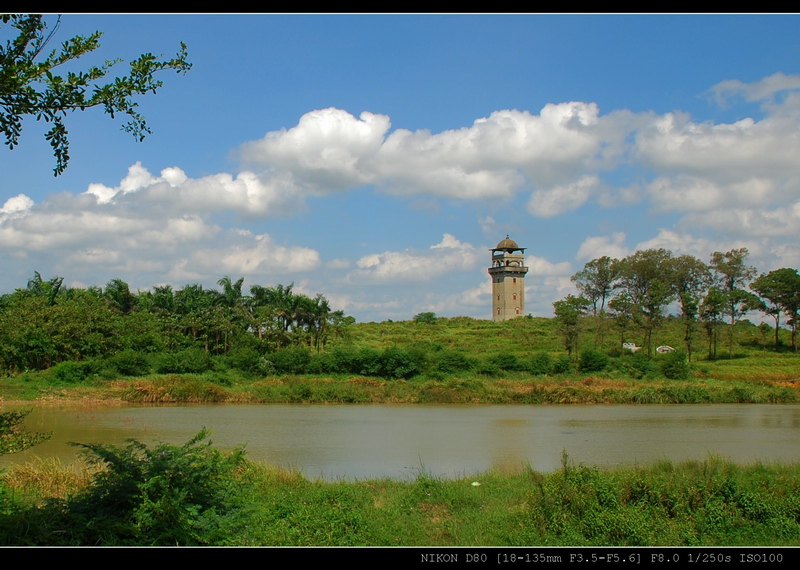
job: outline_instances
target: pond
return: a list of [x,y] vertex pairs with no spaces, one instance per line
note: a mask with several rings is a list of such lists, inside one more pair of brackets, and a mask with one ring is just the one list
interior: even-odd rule
[[145,442],[184,443],[204,426],[211,430],[214,444],[227,449],[244,443],[250,458],[302,471],[307,477],[328,479],[413,478],[422,470],[433,475],[451,477],[474,474],[490,469],[514,471],[528,464],[543,473],[559,468],[563,451],[573,462],[601,466],[650,464],[660,459],[703,460],[714,454],[737,462],[772,461],[794,462],[800,459],[800,405],[719,404],[715,405],[340,405],[210,405],[37,408],[25,423],[30,430],[55,432],[52,440],[23,453],[0,457],[0,467],[37,457],[55,456],[70,462],[77,452],[67,441],[122,444],[129,437]]

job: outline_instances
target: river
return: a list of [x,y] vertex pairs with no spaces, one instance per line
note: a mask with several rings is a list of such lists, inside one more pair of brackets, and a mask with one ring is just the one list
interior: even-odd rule
[[412,478],[422,470],[432,475],[450,477],[476,474],[491,468],[513,472],[527,464],[544,473],[559,468],[563,450],[573,462],[601,466],[648,464],[663,458],[673,460],[704,459],[713,454],[738,462],[771,461],[794,462],[800,460],[800,405],[717,404],[709,405],[213,405],[36,408],[27,420],[27,429],[54,432],[52,440],[23,453],[0,457],[0,467],[37,457],[55,456],[70,462],[77,452],[67,441],[122,444],[127,437],[147,442],[183,443],[205,426],[211,430],[213,443],[224,448],[245,444],[249,457],[279,466],[298,469],[311,478],[321,477],[327,479]]

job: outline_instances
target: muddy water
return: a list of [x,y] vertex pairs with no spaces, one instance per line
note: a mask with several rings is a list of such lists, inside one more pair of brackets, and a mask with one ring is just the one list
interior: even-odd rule
[[528,463],[541,472],[559,468],[563,449],[575,463],[608,466],[651,463],[664,458],[672,460],[705,459],[712,453],[744,464],[758,460],[791,462],[800,460],[800,405],[764,405],[734,405],[494,406],[428,405],[234,405],[36,409],[26,422],[29,429],[55,432],[52,440],[24,453],[0,457],[0,466],[41,456],[56,456],[70,462],[77,451],[67,441],[123,443],[127,437],[151,442],[183,443],[205,426],[212,430],[212,440],[222,448],[244,443],[251,458],[301,470],[308,477],[359,479],[381,477],[412,478],[422,469],[431,474],[451,477],[477,473],[488,469],[515,470]]

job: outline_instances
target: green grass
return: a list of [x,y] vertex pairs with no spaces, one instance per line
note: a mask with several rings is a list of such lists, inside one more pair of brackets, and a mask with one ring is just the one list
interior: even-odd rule
[[[219,536],[211,543],[230,545],[308,546],[488,546],[535,545],[558,546],[655,546],[800,545],[800,464],[756,464],[741,467],[717,458],[674,464],[666,460],[647,466],[603,470],[571,463],[565,455],[560,471],[545,474],[529,469],[511,475],[492,471],[456,479],[436,478],[420,468],[415,478],[403,482],[389,479],[327,482],[248,461],[228,473],[240,495],[230,500],[248,507],[236,511],[235,531]],[[35,467],[13,467],[0,478],[0,543],[5,544],[58,544],[65,535],[52,525],[70,523],[69,511],[55,516],[48,508],[46,478],[58,479],[59,496],[78,495],[87,484],[85,478],[60,476],[53,465],[46,465],[37,476]],[[83,524],[91,524],[91,514],[81,513]],[[114,536],[106,532],[104,540],[114,543]]]
[[[771,403],[800,401],[800,354],[774,350],[753,325],[738,325],[733,359],[721,347],[718,360],[707,360],[701,333],[697,335],[688,379],[672,380],[664,376],[663,367],[669,357],[656,354],[652,360],[618,350],[619,334],[610,327],[595,350],[595,321],[587,319],[580,341],[581,353],[574,355],[570,371],[555,373],[569,363],[553,319],[526,317],[500,323],[457,316],[427,324],[413,321],[353,324],[345,336],[331,340],[315,369],[323,370],[338,358],[372,357],[392,351],[402,359],[394,363],[416,372],[408,378],[337,373],[259,375],[230,367],[230,359],[220,359],[210,371],[192,374],[152,374],[121,379],[94,374],[79,382],[66,381],[57,368],[0,379],[0,399],[14,400],[93,398],[146,403],[173,402],[325,403],[503,403]],[[655,337],[655,343],[681,347],[682,330],[679,321],[668,321]],[[596,363],[607,363],[603,370],[577,372],[582,362],[586,371],[586,349],[593,351]],[[610,355],[606,362],[603,346]]]

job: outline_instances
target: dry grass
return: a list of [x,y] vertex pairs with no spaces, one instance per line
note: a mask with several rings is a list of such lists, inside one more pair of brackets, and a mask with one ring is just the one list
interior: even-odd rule
[[20,495],[44,498],[65,498],[88,485],[97,469],[82,462],[75,462],[65,466],[58,458],[37,458],[30,462],[13,465],[3,472],[0,476],[7,487]]

